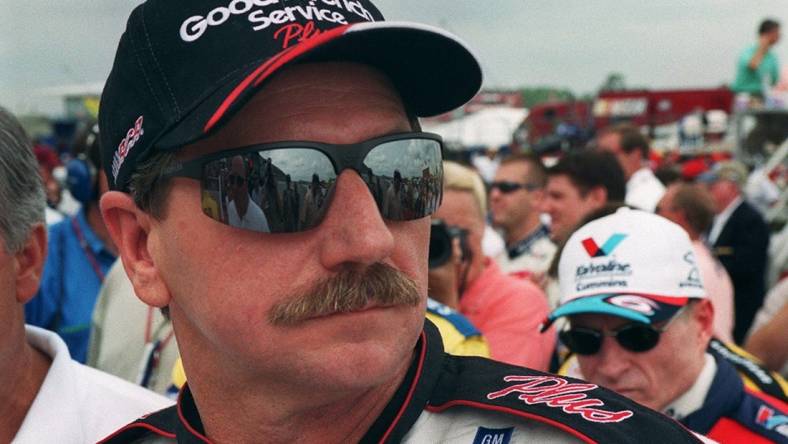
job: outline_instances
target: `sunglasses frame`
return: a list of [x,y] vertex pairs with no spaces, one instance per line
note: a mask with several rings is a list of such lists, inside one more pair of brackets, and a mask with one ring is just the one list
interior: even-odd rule
[[[643,353],[653,349],[658,345],[661,338],[661,334],[665,332],[675,319],[678,319],[691,303],[687,303],[678,310],[666,323],[659,327],[655,327],[651,324],[647,324],[640,322],[631,322],[609,331],[601,331],[585,327],[571,327],[559,332],[562,342],[574,353],[584,356],[589,356],[597,354],[601,349],[605,337],[610,337],[615,338],[619,345],[626,350],[637,353]],[[619,336],[621,332],[634,328],[632,327],[643,328],[650,330],[656,334],[656,340],[653,345],[647,348],[639,350],[634,349],[623,343]],[[594,336],[598,343],[594,351],[590,353],[582,353],[574,349],[569,345],[569,341],[565,341],[563,336],[570,334],[571,331],[580,331]]]
[[[515,182],[505,181],[494,181],[489,184],[489,190],[497,189],[503,194],[509,194],[519,190],[524,189],[530,192],[540,189],[541,187],[535,184],[524,184]],[[505,184],[509,187],[514,187],[505,191],[500,185]]]
[[[285,221],[280,208],[276,230],[268,223],[260,225],[261,229],[235,225],[228,220],[229,216],[218,216],[203,209],[203,213],[220,223],[238,228],[273,234],[302,232],[315,227],[321,223],[326,209],[331,205],[332,196],[340,175],[347,169],[355,170],[370,191],[383,218],[394,221],[405,221],[419,219],[433,214],[442,201],[443,160],[444,146],[441,136],[431,133],[411,131],[387,135],[352,144],[333,144],[311,141],[283,141],[255,144],[214,152],[188,160],[179,162],[162,174],[161,178],[184,177],[200,182],[202,196],[215,190],[206,188],[206,184],[218,178],[215,174],[206,174],[206,167],[213,162],[224,162],[235,156],[263,156],[264,152],[296,150],[314,151],[316,156],[320,155],[331,164],[333,177],[326,178],[325,203],[311,209],[318,212],[308,219],[303,216],[304,207],[299,206],[294,219]],[[379,195],[380,180],[385,179],[396,183],[398,175],[403,183],[415,178],[400,174],[414,163],[405,150],[413,144],[430,156],[419,163],[422,172],[424,167],[435,173],[430,182],[436,190],[436,199],[431,206],[419,209],[418,204],[412,209],[401,208],[399,213],[391,214],[391,209],[387,210],[387,196]],[[402,156],[398,159],[385,158],[381,163],[379,158],[371,167],[366,167],[365,162],[370,153],[377,148],[397,142],[405,142],[394,147],[395,154],[402,147]],[[328,175],[328,165],[307,173]],[[292,173],[303,171],[293,169]]]
[[367,172],[363,162],[367,155],[375,148],[386,143],[411,139],[424,139],[436,141],[440,147],[441,163],[443,159],[444,147],[442,137],[434,133],[420,132],[403,132],[379,137],[353,144],[333,144],[311,141],[284,141],[269,143],[253,144],[212,153],[189,160],[180,162],[162,174],[162,177],[184,177],[202,181],[204,165],[213,161],[242,154],[280,149],[313,149],[323,153],[332,162],[337,178],[347,169],[351,169],[357,172],[363,178]]

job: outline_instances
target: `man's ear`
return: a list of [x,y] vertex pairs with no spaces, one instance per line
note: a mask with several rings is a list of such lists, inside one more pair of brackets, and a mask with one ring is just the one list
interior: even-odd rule
[[21,304],[28,302],[38,291],[47,252],[47,230],[44,225],[39,223],[32,228],[21,250],[17,252],[14,256],[16,268],[16,299]]
[[125,270],[134,288],[136,294],[142,301],[151,306],[158,307],[166,307],[170,302],[170,292],[158,271],[150,250],[149,234],[154,221],[153,217],[137,207],[130,195],[116,191],[108,191],[102,197],[100,203],[102,215],[109,232],[118,249]]
[[697,302],[692,314],[694,320],[698,323],[699,327],[698,331],[700,343],[705,349],[706,346],[713,335],[714,307],[711,301],[707,299],[703,299]]
[[586,198],[591,200],[594,208],[600,208],[606,204],[607,200],[607,190],[601,186],[597,186],[590,189],[586,197]]

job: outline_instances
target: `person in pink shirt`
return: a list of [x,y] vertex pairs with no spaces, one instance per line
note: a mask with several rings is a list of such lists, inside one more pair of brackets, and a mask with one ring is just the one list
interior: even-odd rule
[[708,296],[714,307],[714,313],[713,332],[716,337],[724,342],[733,343],[732,335],[734,316],[732,283],[724,267],[714,258],[709,249],[701,239],[701,234],[707,231],[711,225],[714,215],[714,203],[706,190],[696,185],[685,183],[674,183],[668,187],[657,208],[657,213],[681,226],[689,234],[702,280]]
[[548,306],[545,295],[539,287],[530,282],[514,278],[503,273],[495,261],[483,255],[481,241],[485,227],[486,201],[483,183],[477,173],[456,163],[444,162],[444,192],[442,204],[432,218],[441,220],[450,227],[458,228],[464,232],[464,241],[455,238],[454,256],[447,264],[430,270],[429,279],[430,296],[461,312],[482,332],[488,343],[492,359],[540,370],[547,370],[556,340],[555,334],[540,335],[539,327],[548,314]]

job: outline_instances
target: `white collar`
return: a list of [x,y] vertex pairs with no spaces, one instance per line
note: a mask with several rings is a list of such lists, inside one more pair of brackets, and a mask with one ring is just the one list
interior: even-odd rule
[[[29,325],[25,325],[26,333],[26,338],[29,344],[40,351],[52,360],[50,367],[34,401],[29,410],[19,430],[15,439],[32,442],[37,440],[46,441],[48,437],[58,436],[63,437],[83,436],[83,432],[80,428],[74,429],[74,424],[80,424],[79,411],[74,405],[79,399],[75,390],[77,375],[74,374],[72,362],[67,346],[59,336],[53,332]],[[46,430],[41,427],[41,419],[51,419],[58,416],[59,420],[47,425]]]
[[663,411],[664,414],[679,421],[698,410],[702,407],[710,388],[717,370],[716,360],[710,354],[706,353],[704,366],[691,388],[668,405]]
[[630,181],[636,181],[649,180],[653,177],[655,177],[652,171],[649,167],[644,165],[633,173],[629,180]]

